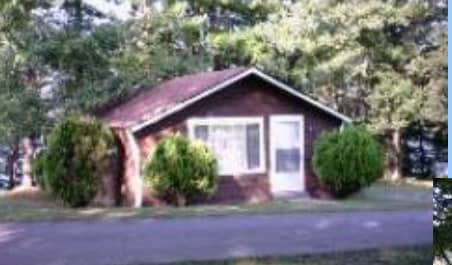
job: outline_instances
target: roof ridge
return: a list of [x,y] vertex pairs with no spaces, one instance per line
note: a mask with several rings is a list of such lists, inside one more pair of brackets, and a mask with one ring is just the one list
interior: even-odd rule
[[146,89],[106,112],[102,117],[111,124],[129,127],[136,131],[154,122],[156,122],[226,87],[238,81],[251,75],[254,75],[280,89],[306,102],[311,105],[324,111],[346,122],[351,122],[352,119],[321,103],[289,86],[266,74],[254,67],[235,67],[226,69],[212,71],[180,76],[161,82],[155,86]]
[[117,97],[97,107],[95,107],[90,111],[95,115],[100,116],[104,116],[109,114],[107,113],[118,107],[149,91],[163,87],[163,85],[169,82],[174,82],[188,78],[201,77],[205,75],[219,74],[224,73],[238,71],[233,75],[239,74],[252,68],[251,67],[243,66],[235,66],[230,68],[218,69],[217,70],[213,69],[206,71],[199,72],[193,73],[188,73],[183,75],[175,76],[170,77],[159,81],[154,84],[147,84],[149,85],[140,84],[134,85],[135,89],[132,89]]
[[[142,86],[124,96],[105,104],[92,112],[96,115],[107,120],[118,118],[116,113],[121,112],[122,108],[134,109],[137,116],[144,112],[148,115],[170,107],[175,103],[167,99],[165,104],[164,100],[147,104],[147,106],[142,106],[142,110],[130,105],[138,102],[140,98],[150,98],[159,96],[162,97],[168,97],[176,101],[182,98],[185,100],[197,94],[196,90],[206,90],[224,81],[249,70],[251,67],[241,66],[207,71],[176,76],[160,81],[153,85]],[[127,123],[130,123],[131,120],[140,120],[140,117],[130,117]],[[180,89],[183,82],[186,89]],[[163,94],[172,94],[166,96]]]

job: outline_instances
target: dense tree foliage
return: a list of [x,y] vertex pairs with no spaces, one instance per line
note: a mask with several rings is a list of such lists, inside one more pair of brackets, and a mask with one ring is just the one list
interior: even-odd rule
[[[257,64],[291,84],[360,121],[365,123],[378,134],[382,135],[386,143],[388,178],[395,179],[401,177],[402,155],[402,136],[413,123],[435,124],[438,130],[445,131],[444,125],[447,120],[447,77],[447,64],[446,59],[447,50],[446,29],[443,15],[447,6],[445,2],[406,1],[322,1],[306,0],[296,2],[271,15],[269,20],[238,32],[228,33],[218,37],[213,42],[223,67],[234,63]],[[431,111],[434,102],[441,105],[436,111]]]
[[[34,135],[39,134],[45,120],[46,102],[40,98],[40,93],[39,88],[42,84],[39,78],[39,72],[34,68],[33,61],[33,56],[30,51],[33,46],[31,41],[29,32],[33,31],[33,27],[30,23],[31,18],[30,11],[41,4],[39,1],[0,1],[0,110],[0,144],[9,146],[9,153],[7,159],[7,170],[10,180],[10,187],[14,184],[16,180],[15,162],[18,158],[20,142],[24,139],[28,139]],[[30,164],[31,156],[26,154],[24,166],[28,169]],[[26,179],[24,183],[31,184],[30,174],[25,174]]]
[[[420,175],[430,175],[432,161],[442,158],[447,151],[444,144],[447,135],[447,0],[386,1],[330,0],[268,1],[258,0],[224,1],[159,0],[153,1],[130,0],[135,10],[128,15],[129,19],[118,19],[79,0],[42,1],[0,1],[0,107],[6,111],[0,114],[0,140],[16,149],[20,139],[41,132],[45,126],[69,114],[89,112],[109,102],[120,100],[135,91],[176,75],[239,65],[255,65],[303,92],[350,116],[379,135],[385,145],[388,178],[397,179],[402,175],[401,169],[408,166],[425,169],[412,171]],[[404,155],[407,151],[416,152],[415,156]],[[432,147],[435,155],[429,155]]]
[[451,260],[447,255],[446,251],[450,251],[452,248],[452,217],[451,213],[452,199],[452,182],[448,179],[434,179],[433,200],[433,227],[434,249],[434,255],[444,260],[448,265],[452,264]]

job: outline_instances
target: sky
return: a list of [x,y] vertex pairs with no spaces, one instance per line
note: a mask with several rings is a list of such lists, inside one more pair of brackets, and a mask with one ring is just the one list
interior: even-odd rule
[[131,1],[124,0],[120,1],[116,0],[84,0],[85,4],[86,4],[107,15],[107,16],[111,16],[117,19],[122,20],[126,20],[132,17],[131,15],[132,9]]
[[[84,0],[84,3],[101,12],[107,15],[107,16],[115,18],[123,21],[131,18],[135,15],[132,15],[133,11],[132,2],[131,0]],[[163,0],[153,0],[153,5],[156,10],[161,11],[163,7]]]

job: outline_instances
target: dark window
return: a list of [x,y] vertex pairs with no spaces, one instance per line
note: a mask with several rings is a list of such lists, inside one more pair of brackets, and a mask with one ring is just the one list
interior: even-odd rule
[[195,130],[194,135],[195,133],[195,138],[201,140],[205,142],[207,142],[208,136],[208,126],[206,125],[197,125],[199,126],[195,126]]
[[293,149],[277,149],[276,152],[276,171],[284,173],[295,172],[299,171],[300,167],[300,151],[297,147]]
[[246,126],[246,131],[247,159],[248,169],[250,169],[259,168],[260,162],[260,156],[259,149],[260,137],[259,133],[260,133],[258,124],[250,124]]

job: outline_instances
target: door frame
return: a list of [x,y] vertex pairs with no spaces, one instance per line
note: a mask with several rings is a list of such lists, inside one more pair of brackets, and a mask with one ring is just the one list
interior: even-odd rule
[[277,133],[274,133],[274,128],[275,122],[282,122],[286,121],[291,122],[297,122],[301,125],[299,126],[300,130],[300,166],[299,177],[301,181],[301,185],[300,189],[293,190],[286,192],[293,193],[302,193],[306,190],[305,175],[305,127],[304,116],[300,114],[295,115],[270,115],[269,118],[269,133],[268,131],[270,146],[269,150],[270,158],[269,175],[270,182],[270,186],[272,194],[277,196],[280,195],[284,195],[284,191],[278,191],[273,189],[273,183],[277,177],[276,168],[276,161],[275,144],[274,137],[278,137]]

